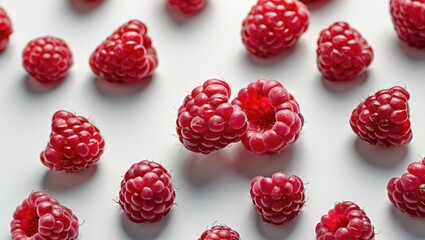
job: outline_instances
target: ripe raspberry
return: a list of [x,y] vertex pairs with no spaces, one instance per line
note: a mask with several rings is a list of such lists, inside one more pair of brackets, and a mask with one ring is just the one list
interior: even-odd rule
[[305,201],[304,186],[302,180],[297,176],[287,176],[279,172],[274,174],[273,174],[271,178],[268,177],[258,176],[252,179],[250,193],[252,201],[261,217],[264,222],[270,223],[278,225],[293,221],[299,214],[303,206]]
[[171,181],[171,176],[167,170],[164,167],[157,163],[146,160],[133,164],[125,174],[124,178],[121,183],[121,188],[119,194],[119,203],[121,207],[125,212],[127,216],[132,222],[137,223],[149,222],[151,223],[156,222],[168,215],[174,202],[175,196],[176,195]]
[[248,51],[252,53],[253,55],[264,58],[278,54],[291,47],[294,46],[302,34],[307,30],[309,22],[309,12],[304,4],[296,0],[258,0],[257,4],[253,6],[250,12],[243,22],[242,27],[242,40]]
[[23,52],[23,65],[28,74],[41,83],[45,84],[49,84],[58,82],[66,76],[69,69],[73,65],[72,54],[67,44],[62,39],[48,36],[38,38],[29,42]]
[[337,22],[321,32],[318,40],[317,57],[317,65],[324,78],[333,81],[344,81],[351,80],[363,73],[373,60],[373,51],[366,41],[357,30],[353,28],[348,24],[344,22]]
[[237,98],[232,101],[232,104],[240,106],[247,116],[249,124],[249,129],[243,137],[242,142],[246,149],[254,153],[260,154],[267,153],[278,153],[297,140],[304,123],[304,119],[300,112],[299,105],[292,95],[284,88],[280,82],[273,80],[260,79],[248,85],[248,87],[240,90]]
[[61,110],[53,114],[52,123],[52,130],[49,142],[44,151],[40,154],[40,158],[43,164],[49,168],[55,170],[62,170],[68,172],[76,172],[85,169],[99,161],[100,157],[103,152],[105,144],[103,139],[97,127],[90,123],[85,117],[79,116],[67,111]]
[[403,174],[401,178],[397,177],[392,178],[388,183],[387,188],[388,192],[388,196],[390,200],[394,205],[397,208],[402,212],[409,214],[410,216],[414,216],[425,217],[425,158],[421,162],[417,162],[411,163],[408,167],[408,172]]
[[13,31],[10,19],[7,14],[5,10],[1,7],[0,8],[0,52],[4,50],[5,49],[7,45],[9,40],[9,36],[11,35]]
[[395,28],[399,38],[410,46],[420,48],[425,48],[425,0],[390,0],[390,10]]
[[207,0],[167,0],[168,5],[173,8],[175,8],[182,13],[187,15],[194,14],[202,10],[205,6],[207,2]]
[[147,77],[151,76],[158,64],[156,52],[152,45],[152,41],[147,34],[147,28],[144,23],[138,20],[131,20],[121,26],[99,46],[90,57],[90,65],[94,73],[103,79],[112,83],[129,84],[138,82]]
[[229,85],[224,81],[216,79],[209,79],[201,86],[196,87],[191,93],[185,97],[183,105],[179,109],[176,123],[178,136],[181,143],[188,149],[192,151],[207,154],[225,147],[231,143],[239,141],[247,130],[247,118],[244,112],[237,106],[229,104],[229,99],[231,92]]
[[51,240],[55,239],[60,240],[72,240],[77,239],[79,232],[79,227],[78,218],[73,214],[71,209],[61,205],[58,201],[45,192],[37,191],[30,194],[28,198],[23,201],[21,205],[17,207],[13,215],[13,219],[11,223],[11,240],[22,240],[26,239],[31,240],[42,239]]
[[356,109],[353,110],[350,120],[351,129],[362,139],[373,145],[392,146],[399,146],[407,144],[412,140],[412,132],[410,126],[410,118],[408,101],[410,96],[406,89],[399,86],[395,86],[388,89],[381,90],[370,96],[364,101],[359,104]]
[[240,240],[240,237],[238,233],[230,228],[226,226],[215,226],[205,231],[198,240]]
[[349,201],[345,201],[343,202],[337,203],[333,209],[329,210],[329,212],[321,217],[321,221],[316,225],[316,240],[346,240],[350,239],[357,240],[373,240],[375,235],[374,228],[366,214],[364,210],[360,209],[360,207],[354,203]]

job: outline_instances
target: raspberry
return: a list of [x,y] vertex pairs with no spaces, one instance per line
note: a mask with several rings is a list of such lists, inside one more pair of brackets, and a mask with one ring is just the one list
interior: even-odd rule
[[231,92],[229,85],[224,81],[217,79],[211,79],[204,82],[204,84],[195,88],[191,93],[185,97],[183,105],[179,109],[176,123],[178,136],[181,143],[188,149],[192,151],[207,154],[225,147],[231,143],[239,141],[247,130],[247,118],[244,112],[237,106],[229,104],[229,99]]
[[152,75],[158,64],[156,52],[152,45],[152,41],[147,34],[147,28],[144,23],[138,20],[131,20],[121,26],[99,46],[90,57],[90,65],[93,72],[100,77],[105,80],[112,83],[129,84],[139,82],[143,79]]
[[410,46],[420,48],[425,48],[425,0],[390,0],[390,11],[392,16],[392,20],[399,38]]
[[77,239],[79,232],[79,227],[78,218],[73,214],[71,209],[61,205],[58,201],[45,192],[37,191],[30,194],[28,198],[23,201],[21,205],[17,207],[13,215],[13,219],[11,223],[11,228],[12,240],[22,240],[26,239],[31,240],[35,240],[42,239],[51,240],[55,239],[60,240],[72,240]]
[[125,174],[124,178],[121,182],[121,188],[119,194],[119,203],[121,207],[125,212],[127,216],[132,222],[137,223],[149,222],[151,223],[156,222],[168,215],[174,202],[175,196],[176,195],[171,181],[171,176],[167,170],[164,167],[157,163],[146,160],[133,164]]
[[364,210],[360,209],[360,207],[354,203],[349,201],[344,201],[336,204],[334,208],[328,211],[328,213],[322,216],[320,222],[316,226],[316,240],[346,240],[350,239],[357,240],[373,240],[375,235],[374,228],[366,214]]
[[333,81],[344,81],[351,80],[363,73],[373,60],[373,51],[366,41],[357,30],[353,28],[348,24],[344,22],[337,22],[321,32],[318,40],[317,57],[317,65],[324,78]]
[[175,8],[182,13],[187,15],[194,14],[202,10],[205,6],[207,2],[207,0],[167,0],[168,5],[171,7]]
[[13,31],[10,19],[7,14],[5,10],[1,7],[0,8],[0,52],[4,50],[7,46],[9,40],[9,36],[11,35]]
[[256,56],[264,58],[278,54],[294,46],[302,34],[307,30],[309,22],[309,12],[304,4],[296,0],[258,0],[257,4],[253,6],[247,17],[244,20],[242,26],[242,39],[243,43],[249,52]]
[[370,96],[364,101],[359,104],[356,109],[353,110],[350,120],[351,129],[362,139],[373,145],[392,146],[399,146],[407,144],[412,140],[412,132],[410,126],[410,118],[408,101],[410,96],[406,89],[399,86],[395,86],[388,89],[381,90]]
[[215,226],[205,231],[198,240],[240,240],[240,237],[238,233],[230,228],[226,226]]
[[261,217],[264,222],[278,225],[293,221],[298,216],[304,205],[305,200],[304,187],[302,180],[297,176],[287,176],[282,173],[278,172],[269,177],[258,176],[252,179],[250,193],[252,201]]
[[284,88],[280,82],[273,80],[260,79],[248,85],[248,87],[240,90],[237,97],[231,103],[240,106],[247,116],[249,124],[248,130],[241,140],[246,149],[254,153],[260,154],[267,153],[278,153],[297,140],[304,123],[304,119],[300,112],[299,105],[292,95]]
[[49,36],[38,38],[29,42],[23,52],[23,65],[28,74],[41,83],[46,84],[56,83],[63,79],[66,75],[73,63],[72,54],[67,44],[62,39]]
[[390,200],[401,212],[409,214],[410,216],[414,216],[425,217],[425,158],[421,162],[417,162],[411,163],[408,167],[408,172],[403,174],[401,178],[395,177],[390,180],[387,185],[388,196]]
[[92,165],[96,164],[99,160],[103,152],[105,144],[103,139],[97,127],[90,123],[85,117],[79,116],[67,111],[61,110],[56,112],[53,116],[51,125],[52,129],[49,142],[44,151],[40,154],[40,158],[43,164],[49,168],[55,170],[62,170],[68,172],[76,172],[87,168]]

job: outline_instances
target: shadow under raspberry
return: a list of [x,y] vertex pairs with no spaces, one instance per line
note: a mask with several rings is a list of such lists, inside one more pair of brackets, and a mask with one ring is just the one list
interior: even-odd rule
[[276,225],[268,223],[263,222],[253,206],[252,208],[252,214],[251,214],[254,220],[257,229],[261,236],[265,238],[266,239],[285,239],[289,238],[292,233],[293,233],[297,226],[297,223],[300,219],[302,216],[302,212],[294,221],[280,225]]
[[307,4],[306,5],[310,11],[315,11],[322,8],[331,3],[335,1],[333,0],[316,0],[318,1]]
[[290,61],[291,57],[291,56],[295,55],[295,53],[305,47],[303,43],[303,39],[300,39],[294,46],[284,51],[277,55],[268,57],[266,58],[261,58],[254,55],[249,52],[248,51],[244,46],[243,49],[243,58],[245,65],[248,65],[262,68],[267,67],[279,67],[280,69],[281,65],[283,65],[285,61]]
[[397,49],[401,56],[401,57],[405,57],[408,60],[413,63],[417,63],[422,65],[425,60],[425,49],[421,49],[414,47],[410,47],[409,45],[402,41],[398,39],[398,37],[394,34],[392,41],[393,41],[394,48]]
[[84,184],[91,180],[94,176],[98,170],[98,166],[94,165],[80,172],[74,173],[68,173],[61,171],[48,170],[44,175],[42,181],[42,188],[50,192],[57,192],[66,191],[75,188]]
[[103,0],[93,0],[89,1],[85,0],[68,0],[70,6],[78,13],[87,13],[92,11],[96,9],[100,5],[105,1]]
[[152,83],[154,76],[147,77],[136,83],[130,84],[124,84],[110,83],[96,76],[94,76],[93,81],[92,81],[99,93],[105,96],[113,97],[126,96],[137,94],[141,92],[147,88]]
[[46,94],[50,92],[52,92],[56,89],[58,89],[69,76],[67,76],[63,79],[58,82],[49,84],[43,84],[39,82],[32,77],[28,75],[24,75],[22,82],[23,83],[25,88],[31,93],[37,95]]
[[167,225],[169,224],[170,218],[173,215],[172,210],[165,218],[158,222],[154,223],[144,223],[138,224],[131,222],[123,211],[121,211],[120,221],[122,228],[127,235],[130,239],[139,240],[146,240],[157,239],[161,234]]
[[342,81],[336,82],[325,79],[319,72],[318,75],[318,79],[319,77],[322,84],[322,85],[326,90],[332,93],[343,94],[354,89],[355,88],[359,87],[364,84],[365,84],[369,77],[370,74],[367,69],[365,72],[364,72],[354,79],[346,81]]
[[411,217],[408,215],[401,212],[397,209],[391,204],[389,204],[388,212],[389,211],[391,216],[391,218],[394,222],[396,226],[397,226],[403,230],[413,238],[409,238],[409,240],[421,240],[425,239],[425,220],[424,218],[416,217]]

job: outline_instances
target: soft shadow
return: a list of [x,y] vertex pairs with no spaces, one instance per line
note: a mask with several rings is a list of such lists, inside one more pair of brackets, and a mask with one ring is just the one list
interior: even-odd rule
[[95,9],[105,1],[103,0],[68,0],[70,6],[78,13],[84,14],[92,11]]
[[112,97],[116,97],[132,95],[137,94],[141,92],[147,88],[151,83],[153,80],[153,76],[148,77],[136,83],[132,84],[122,84],[110,83],[96,76],[95,76],[92,81],[99,93],[103,95],[104,96]]
[[398,39],[398,37],[394,37],[394,41],[397,49],[400,49],[403,54],[404,55],[408,58],[407,59],[413,62],[421,62],[425,61],[425,49],[420,49],[415,47],[411,47],[409,46],[404,42]]
[[263,222],[258,214],[254,208],[253,208],[251,212],[259,232],[265,239],[285,239],[289,237],[295,229],[296,225],[296,223],[302,217],[301,213],[294,221],[280,225],[276,225],[268,223]]
[[43,84],[39,82],[32,77],[28,75],[25,75],[22,80],[21,80],[24,85],[24,86],[28,91],[29,92],[35,95],[39,95],[48,93],[53,91],[61,86],[62,84],[69,76],[66,77],[58,82],[50,84]]
[[296,150],[296,146],[297,145],[293,144],[278,154],[266,155],[262,155],[254,154],[248,151],[240,144],[235,150],[237,153],[232,163],[234,168],[236,172],[249,179],[259,175],[266,176],[270,176],[275,173],[283,170],[287,168],[294,156]]
[[404,162],[408,153],[408,146],[392,147],[384,147],[380,146],[372,145],[358,138],[353,141],[356,152],[360,158],[364,160],[371,165],[380,168],[387,169],[394,168],[398,166]]
[[289,49],[288,49],[277,55],[268,57],[266,58],[261,58],[256,56],[252,54],[245,48],[243,50],[243,55],[244,61],[251,65],[254,65],[260,67],[271,67],[276,65],[280,65],[284,62],[289,60],[291,56],[295,54],[296,51],[300,48],[302,48],[303,42],[299,41],[296,45]]
[[91,180],[97,171],[99,166],[95,165],[80,172],[74,173],[67,173],[62,171],[58,171],[48,170],[44,175],[42,181],[42,188],[51,192],[55,192],[66,191],[77,187]]
[[337,82],[328,80],[324,78],[321,74],[318,74],[318,77],[322,83],[323,86],[327,91],[338,94],[344,94],[349,91],[350,91],[355,88],[359,87],[365,83],[369,77],[369,73],[370,72],[366,71],[365,72],[358,76],[354,79],[346,81],[341,81]]
[[330,3],[334,1],[332,0],[317,0],[317,1],[310,3],[306,4],[308,8],[310,11],[314,11],[324,7]]
[[197,12],[193,14],[189,14],[189,15],[181,13],[176,7],[169,6],[165,0],[163,6],[166,15],[170,17],[173,21],[179,25],[182,25],[199,15],[202,14],[208,6],[209,5],[207,1],[207,3],[205,7],[198,12]]
[[389,211],[391,211],[392,218],[396,220],[397,225],[401,226],[406,230],[405,232],[416,237],[418,238],[416,239],[425,239],[425,220],[424,218],[416,217],[410,217],[410,216],[406,214],[401,212],[392,205],[389,205]]
[[170,212],[170,214],[160,221],[156,223],[145,223],[137,224],[130,221],[127,217],[124,212],[121,212],[121,225],[124,231],[127,235],[129,237],[132,239],[137,240],[146,240],[155,239],[160,236],[162,232],[168,224],[169,222],[170,217],[172,217],[172,212]]

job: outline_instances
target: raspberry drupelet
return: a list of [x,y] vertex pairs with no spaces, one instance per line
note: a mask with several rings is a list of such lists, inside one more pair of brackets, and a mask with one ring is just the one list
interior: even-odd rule
[[33,40],[28,43],[23,52],[23,65],[28,74],[34,78],[34,79],[43,84],[49,84],[56,83],[64,79],[73,63],[72,55],[71,51],[65,41],[56,37],[47,36],[45,37],[41,37]]
[[388,196],[393,205],[402,212],[407,214],[413,217],[420,217],[425,218],[425,159],[423,159],[419,162],[415,162],[410,164],[407,169],[407,172],[400,177],[395,177],[390,180],[387,185]]
[[316,226],[316,240],[373,240],[375,236],[374,228],[364,210],[354,203],[349,201],[343,201],[336,204],[333,209],[329,210],[328,213],[322,216],[320,222]]
[[350,124],[353,131],[363,140],[373,145],[390,146],[400,146],[408,144],[412,139],[412,133],[410,119],[410,110],[408,102],[410,95],[404,87],[396,86],[388,89],[384,89],[377,92],[373,95],[368,97],[353,110],[350,120]]
[[9,38],[13,31],[11,21],[5,10],[0,6],[0,52],[1,52],[6,48],[9,41]]
[[198,240],[239,240],[241,239],[239,233],[229,227],[225,226],[215,226],[205,231]]
[[119,195],[119,204],[126,214],[129,220],[135,223],[142,223],[147,222],[151,223],[159,221],[169,214],[176,195],[169,172],[165,168],[159,164],[148,160],[144,160],[140,162],[133,164],[125,174],[121,184]]
[[77,172],[85,169],[97,163],[99,160],[103,152],[105,144],[98,128],[88,121],[85,117],[79,116],[64,110],[60,110],[55,113],[52,118],[52,122],[51,126],[52,130],[49,142],[44,151],[40,154],[40,158],[43,164],[52,170],[56,170],[68,172]]
[[169,6],[176,9],[182,13],[186,15],[190,15],[195,14],[199,12],[204,8],[207,3],[207,0],[167,0],[167,2],[168,6]]
[[247,121],[247,117],[240,107],[229,103],[229,99],[231,92],[229,85],[222,80],[216,79],[209,79],[201,86],[199,86],[192,90],[191,94],[186,96],[182,106],[180,106],[176,123],[178,136],[180,141],[188,150],[205,154],[221,149],[234,142],[238,142],[247,130],[248,126]]
[[158,61],[155,49],[152,45],[152,40],[147,34],[147,28],[145,24],[138,20],[131,20],[121,26],[99,46],[97,48],[92,54],[90,58],[90,65],[92,70],[96,75],[105,80],[112,83],[129,84],[139,82],[152,75],[158,64]]
[[304,185],[301,179],[297,176],[286,176],[285,174],[278,172],[269,177],[258,176],[252,179],[251,184],[250,195],[254,205],[261,218],[264,222],[279,225],[290,222],[296,219],[303,207],[305,202],[305,194]]
[[317,65],[324,78],[331,81],[347,81],[355,78],[364,72],[371,63],[373,59],[373,51],[371,47],[358,31],[345,22],[337,22],[321,32],[318,40],[317,55]]
[[248,130],[242,138],[242,142],[247,150],[257,154],[262,154],[277,153],[281,151],[297,140],[304,123],[304,119],[300,112],[298,103],[293,96],[285,89],[281,83],[275,80],[260,79],[248,85],[249,86],[240,90],[237,97],[231,103],[240,107],[247,115],[249,126]]
[[425,48],[425,0],[390,0],[390,10],[395,29],[398,35],[399,39],[408,44],[409,46],[419,48]]
[[46,192],[37,191],[31,193],[28,198],[24,200],[20,206],[18,206],[13,214],[13,219],[11,223],[11,239],[14,240],[74,240],[78,238],[79,232],[79,225],[78,218],[73,214],[72,210],[60,204],[57,200],[53,198]]
[[309,24],[309,13],[306,6],[297,0],[258,0],[242,23],[242,42],[250,53],[258,57],[264,58],[279,54],[284,51],[294,46],[301,36],[307,29]]

